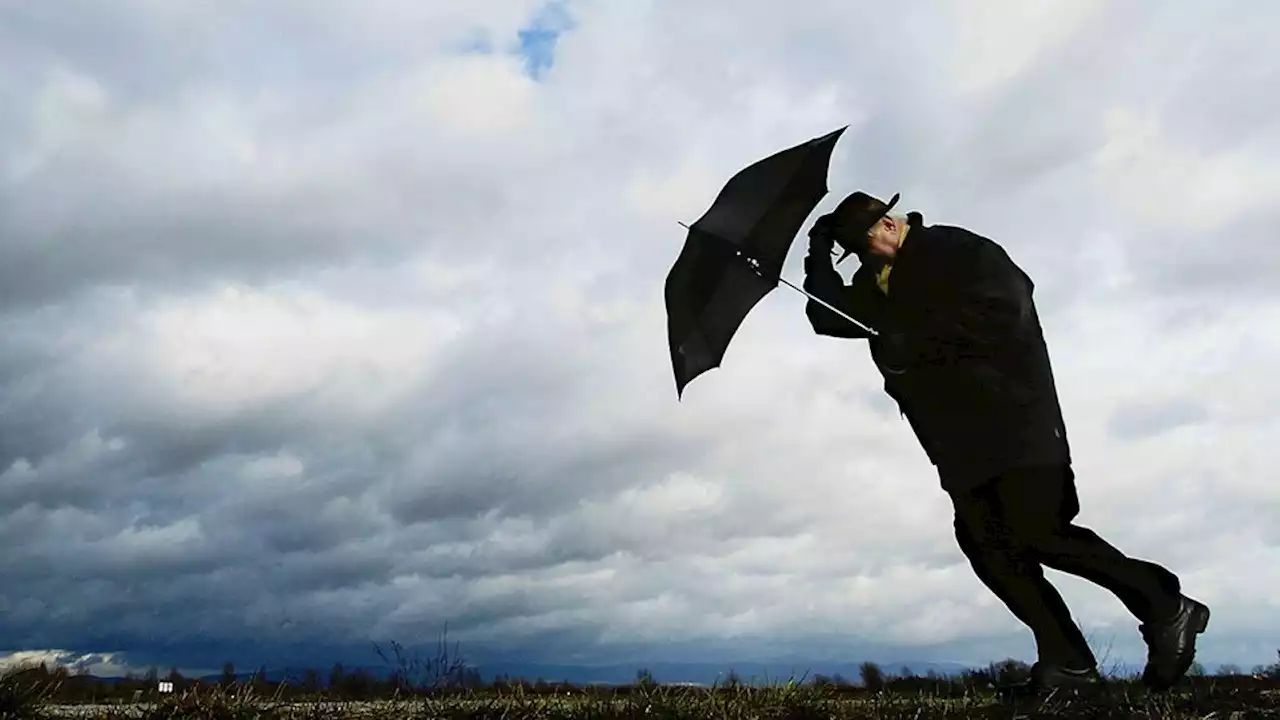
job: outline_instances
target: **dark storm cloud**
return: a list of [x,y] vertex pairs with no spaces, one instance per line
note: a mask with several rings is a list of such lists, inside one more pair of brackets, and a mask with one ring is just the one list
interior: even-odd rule
[[[175,608],[201,620],[185,630],[163,630],[165,617],[116,623],[114,632],[152,628],[180,637],[214,634],[238,612],[267,598],[313,633],[325,619],[343,625],[377,615],[369,609],[347,608],[338,597],[325,602],[323,593],[361,587],[386,588],[386,612],[395,603],[394,578],[407,574],[446,579],[534,571],[573,561],[594,561],[617,551],[606,542],[573,536],[489,549],[484,542],[502,518],[529,518],[541,524],[588,499],[606,498],[701,454],[700,439],[619,424],[616,436],[600,426],[595,441],[584,447],[561,441],[565,426],[538,418],[568,418],[582,398],[575,389],[584,371],[556,348],[541,349],[520,331],[460,348],[416,394],[399,402],[397,412],[355,437],[337,432],[342,420],[316,417],[305,399],[287,402],[212,422],[137,413],[152,406],[142,385],[140,403],[116,408],[100,405],[102,434],[90,433],[79,452],[64,428],[50,455],[27,453],[32,459],[9,469],[2,487],[5,507],[17,508],[3,522],[13,547],[3,567],[11,602],[27,609],[13,616],[15,623],[34,623],[48,611],[39,598],[92,596],[98,600],[63,606],[62,628],[85,622],[86,639],[100,637],[90,626],[99,618],[140,606]],[[423,620],[447,616],[458,630],[485,625],[486,620],[547,612],[556,603],[525,589],[494,598],[442,601]],[[279,451],[298,458],[299,477],[274,484],[269,461],[262,473],[246,473],[246,463],[273,457]],[[74,417],[74,399],[48,386],[32,402]],[[471,545],[460,553],[437,550],[459,543]],[[520,374],[511,372],[511,359],[519,358]],[[64,574],[48,576],[50,566],[62,567]],[[5,417],[16,424],[32,418]],[[285,461],[281,473],[295,472]]]

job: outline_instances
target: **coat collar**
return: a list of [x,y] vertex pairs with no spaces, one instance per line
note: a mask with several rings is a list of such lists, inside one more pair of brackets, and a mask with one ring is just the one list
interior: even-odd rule
[[915,211],[907,213],[907,224],[910,230],[907,240],[913,240],[914,242],[908,241],[901,244],[892,264],[897,265],[901,262],[904,256],[910,256],[915,247],[917,247],[925,234],[924,222],[922,213]]

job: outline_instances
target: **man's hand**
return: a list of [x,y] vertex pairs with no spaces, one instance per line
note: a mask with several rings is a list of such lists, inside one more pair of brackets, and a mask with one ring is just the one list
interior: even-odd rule
[[817,219],[808,234],[810,251],[815,255],[823,255],[830,256],[834,250],[835,238],[832,214],[826,214]]

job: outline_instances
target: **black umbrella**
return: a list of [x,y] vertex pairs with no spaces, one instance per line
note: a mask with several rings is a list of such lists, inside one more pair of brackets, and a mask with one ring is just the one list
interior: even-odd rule
[[828,191],[826,181],[831,151],[846,127],[772,155],[745,168],[730,179],[706,213],[689,228],[686,243],[665,281],[669,342],[679,398],[690,380],[720,365],[728,345],[748,312],[781,281],[874,334],[874,332],[846,314],[781,278],[781,268],[799,228]]

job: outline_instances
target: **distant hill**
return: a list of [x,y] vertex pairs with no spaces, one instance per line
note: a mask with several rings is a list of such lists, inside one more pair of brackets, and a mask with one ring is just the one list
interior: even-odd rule
[[[704,685],[723,683],[732,670],[744,682],[784,682],[789,679],[810,681],[815,675],[834,676],[838,674],[847,680],[856,683],[859,679],[859,663],[809,663],[726,662],[722,663],[633,663],[594,666],[511,663],[496,663],[477,667],[485,681],[501,675],[531,680],[568,681],[578,684],[629,684],[635,681],[638,669],[646,668],[657,682],[671,684],[680,683]],[[897,674],[904,664],[915,674],[923,675],[931,670],[940,675],[957,674],[967,667],[959,664],[910,662],[881,666],[886,673]]]
[[[708,685],[724,681],[731,670],[744,682],[756,681],[783,682],[790,678],[810,680],[817,674],[833,677],[837,674],[852,682],[859,681],[859,663],[766,663],[762,662],[724,663],[620,663],[604,665],[583,665],[518,662],[501,662],[475,665],[476,669],[486,682],[502,677],[532,681],[540,679],[550,682],[568,681],[580,685],[596,684],[621,685],[633,683],[640,669],[647,669],[658,683]],[[940,675],[957,675],[969,666],[957,663],[909,662],[880,665],[887,674],[899,674],[904,664],[911,672],[922,676],[931,671]],[[300,681],[307,668],[269,668],[266,673],[269,682]],[[343,666],[347,674],[362,669],[381,681],[391,676],[392,668],[381,666]],[[322,686],[328,683],[329,667],[315,668]],[[209,674],[197,678],[203,682],[216,683],[221,679],[221,674]],[[246,681],[254,677],[252,672],[236,673],[236,680]]]

